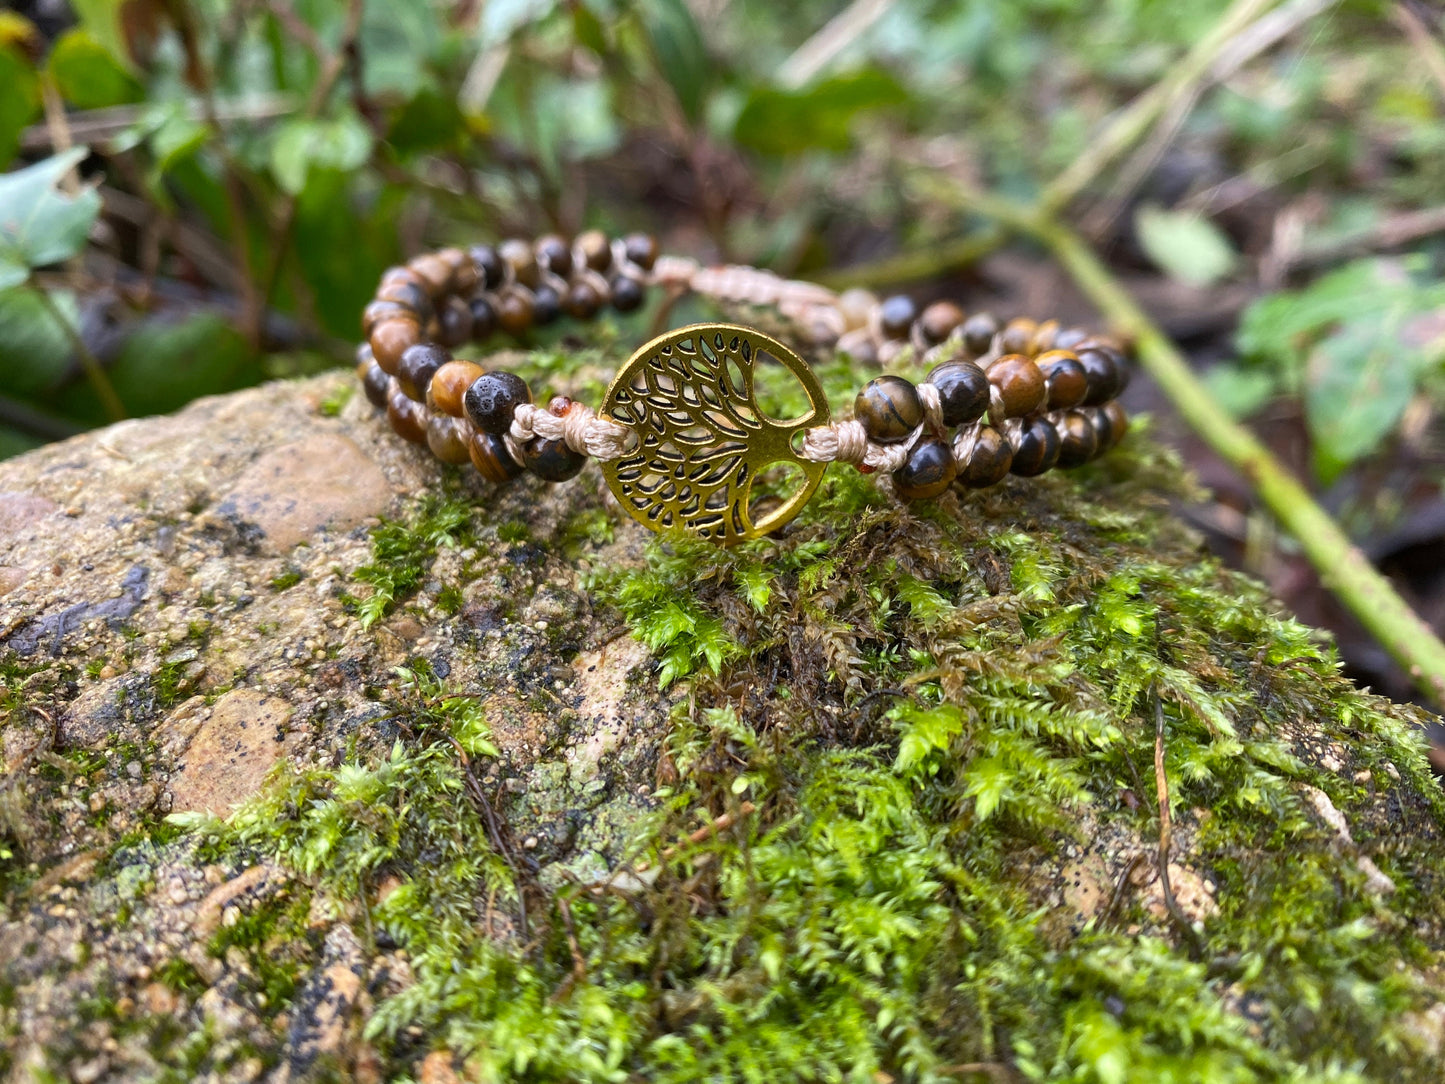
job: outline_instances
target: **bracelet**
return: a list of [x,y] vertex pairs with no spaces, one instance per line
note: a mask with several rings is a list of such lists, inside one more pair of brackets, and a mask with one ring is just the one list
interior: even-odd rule
[[[659,256],[655,239],[641,233],[614,240],[591,230],[569,243],[558,236],[439,250],[388,270],[363,314],[358,369],[367,396],[399,435],[452,464],[471,463],[489,482],[505,483],[526,470],[550,483],[569,480],[595,457],[613,494],[632,517],[653,530],[679,529],[726,544],[776,531],[801,510],[833,460],[891,477],[894,494],[905,500],[935,498],[956,482],[971,489],[1087,462],[1117,444],[1129,423],[1117,399],[1129,375],[1119,343],[1083,330],[1021,318],[1002,324],[987,312],[968,316],[954,303],[940,300],[921,310],[903,294],[880,301],[864,290],[841,293],[746,266],[703,267],[691,259]],[[852,418],[835,422],[813,370],[792,348],[762,330],[739,323],[698,323],[661,334],[637,350],[612,380],[600,411],[559,395],[540,407],[520,376],[452,357],[451,348],[501,332],[517,335],[565,315],[586,321],[609,305],[623,313],[640,308],[650,287],[666,289],[669,303],[690,292],[781,326],[781,333],[816,347],[836,349],[865,364],[886,364],[911,346],[932,368],[924,384],[889,374],[874,377],[858,392]],[[754,398],[755,366],[776,361],[800,383],[808,407],[786,421],[765,415]],[[798,468],[804,484],[786,498],[753,495],[754,483],[778,463]]]

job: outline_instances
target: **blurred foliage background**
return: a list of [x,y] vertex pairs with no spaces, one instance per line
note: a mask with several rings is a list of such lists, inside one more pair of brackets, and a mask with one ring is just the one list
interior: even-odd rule
[[[1096,173],[1063,210],[1238,414],[1250,417],[1437,629],[1445,623],[1445,502],[1441,499],[1445,334],[1445,67],[1441,13],[1422,3],[1224,0],[873,0],[760,3],[749,0],[34,0],[0,9],[0,219],[0,455],[124,417],[172,410],[197,396],[349,362],[359,313],[384,267],[431,245],[594,227],[654,230],[667,251],[764,265],[785,274],[959,299],[967,308],[1089,321],[1091,310],[1051,261],[936,196],[938,175],[1026,201],[1090,155],[1110,118],[1163,81],[1229,11],[1248,15],[1181,99],[1122,158]],[[1148,410],[1214,490],[1211,502],[1185,510],[1224,553],[1262,576],[1305,619],[1335,627],[1357,676],[1404,698],[1410,685],[1319,588],[1314,572],[1143,380],[1134,383],[1130,406]]]

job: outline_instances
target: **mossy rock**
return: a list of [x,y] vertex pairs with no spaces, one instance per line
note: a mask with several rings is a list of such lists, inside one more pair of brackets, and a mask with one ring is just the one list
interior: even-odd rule
[[[1092,467],[905,508],[857,473],[836,468],[788,535],[726,550],[648,535],[610,507],[595,469],[563,488],[521,481],[503,492],[440,467],[396,439],[339,374],[201,402],[172,418],[128,422],[0,465],[0,635],[4,635],[5,777],[0,797],[0,1075],[75,1079],[778,1080],[1437,1081],[1445,1026],[1445,802],[1423,756],[1420,713],[1351,687],[1324,637],[1285,616],[1258,585],[1219,566],[1168,510],[1188,483],[1144,432]],[[591,399],[622,349],[534,354],[520,363]],[[1166,785],[1172,821],[1163,864],[1159,788]],[[836,364],[823,373],[840,402],[853,380]]]

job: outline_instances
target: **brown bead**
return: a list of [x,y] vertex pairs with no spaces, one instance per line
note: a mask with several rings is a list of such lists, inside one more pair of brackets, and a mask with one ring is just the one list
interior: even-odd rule
[[587,267],[600,272],[606,270],[612,264],[612,253],[610,241],[601,230],[589,230],[576,237],[575,246]]
[[918,442],[910,452],[903,466],[893,473],[894,488],[897,495],[904,500],[930,499],[944,492],[957,476],[958,466],[950,444],[940,439],[928,439]]
[[611,303],[617,311],[625,313],[634,311],[640,307],[645,299],[645,286],[632,275],[620,274],[610,283],[611,291]]
[[981,312],[972,315],[963,323],[964,346],[975,357],[989,353],[993,340],[999,329],[998,321],[991,313]]
[[1077,351],[1077,356],[1085,372],[1088,383],[1088,391],[1083,401],[1087,405],[1099,405],[1116,397],[1121,389],[1122,383],[1120,371],[1121,358],[1112,350],[1096,342],[1090,342]]
[[[1030,359],[1020,354],[1010,354],[1001,358],[990,367],[987,374],[991,383],[998,389],[1006,412],[1009,417],[1020,417],[1033,413],[1043,405],[1046,393],[1045,379],[1038,366]],[[1000,419],[990,419],[995,422]]]
[[471,430],[467,440],[468,454],[474,467],[486,480],[498,484],[506,482],[521,474],[524,468],[513,459],[502,436]]
[[1036,321],[1026,318],[1014,318],[1004,327],[1000,341],[1001,350],[1005,354],[1030,354],[1033,349],[1033,342],[1037,327]]
[[907,339],[912,322],[918,317],[918,309],[914,300],[906,295],[895,295],[883,300],[879,310],[880,327],[885,337],[897,340]]
[[424,290],[425,284],[421,277],[407,265],[393,265],[384,271],[380,279],[380,285],[384,287],[390,285],[404,283],[414,285]]
[[361,325],[363,336],[369,337],[372,329],[382,321],[398,318],[421,321],[417,311],[407,305],[395,301],[373,300],[362,310]]
[[1050,319],[1040,323],[1036,330],[1032,345],[1032,351],[1035,355],[1054,349],[1057,336],[1062,328],[1057,320]]
[[425,402],[427,388],[434,374],[451,359],[450,352],[439,345],[431,343],[420,343],[409,348],[402,354],[395,377],[398,385],[405,395],[419,402]]
[[552,482],[566,481],[576,476],[586,464],[587,456],[572,450],[563,440],[551,440],[538,437],[531,440],[522,449],[525,467],[539,478]]
[[1054,349],[1060,349],[1071,350],[1077,348],[1091,336],[1086,329],[1078,327],[1063,328],[1056,334],[1052,345]]
[[466,343],[471,339],[473,328],[473,320],[469,304],[458,296],[449,297],[437,314],[439,329],[438,339],[444,346],[455,347]]
[[1025,424],[1013,455],[1010,470],[1015,475],[1031,477],[1044,473],[1057,464],[1061,449],[1061,440],[1057,430],[1050,420],[1038,416]]
[[440,250],[435,254],[449,268],[449,275],[445,291],[452,293],[470,293],[477,283],[478,279],[476,268],[465,251],[459,247],[451,246]]
[[463,360],[452,360],[441,366],[436,372],[428,385],[426,403],[430,410],[454,417],[460,417],[464,414],[463,397],[473,382],[483,375],[484,370],[474,362]]
[[604,300],[595,286],[586,280],[575,283],[570,287],[564,300],[564,307],[567,313],[575,319],[584,320],[592,318],[600,309]]
[[537,262],[543,267],[564,278],[571,273],[573,265],[571,246],[561,237],[554,234],[541,237],[535,242],[534,251]]
[[386,301],[400,304],[411,310],[419,321],[428,318],[432,311],[432,301],[424,289],[415,282],[405,281],[382,283],[375,296],[376,301]]
[[1094,457],[1098,450],[1098,436],[1087,414],[1079,410],[1072,410],[1067,413],[1059,424],[1061,443],[1059,466],[1066,468],[1081,465]]
[[1110,428],[1110,439],[1104,450],[1117,445],[1125,436],[1129,427],[1129,421],[1127,413],[1121,404],[1116,400],[1110,402],[1099,408],[1108,419]]
[[498,295],[494,307],[498,324],[505,331],[515,336],[520,335],[531,327],[533,320],[533,298],[528,290],[513,287]]
[[366,397],[373,406],[383,409],[386,405],[390,378],[372,358],[358,363],[357,372],[361,379]]
[[396,375],[402,354],[408,349],[421,341],[421,330],[415,319],[401,318],[392,318],[376,324],[371,330],[369,342],[376,361],[384,371],[391,375]]
[[932,345],[943,342],[963,323],[965,315],[960,307],[952,302],[944,300],[932,303],[925,308],[919,318],[919,329],[925,341]]
[[990,382],[983,370],[971,360],[955,359],[935,367],[929,375],[929,381],[938,391],[943,425],[951,427],[976,422],[988,410],[990,399]]
[[1076,406],[1083,401],[1088,390],[1087,376],[1076,355],[1066,350],[1057,349],[1045,352],[1035,359],[1035,363],[1044,375],[1047,387],[1046,406],[1049,410],[1064,409]]
[[658,244],[654,237],[645,233],[638,232],[627,235],[624,241],[624,249],[627,260],[643,270],[652,270],[658,255]]
[[914,385],[901,377],[885,375],[871,379],[857,395],[854,406],[854,415],[863,425],[867,433],[873,440],[885,443],[904,440],[923,420],[922,404]]
[[386,407],[387,419],[394,431],[404,439],[413,443],[421,444],[426,442],[426,410],[420,403],[404,394],[394,379],[389,389]]
[[458,419],[444,414],[433,414],[427,419],[426,442],[433,455],[443,462],[454,465],[467,463],[470,457],[463,429]]
[[984,488],[1000,482],[1009,472],[1013,455],[1011,446],[993,426],[985,426],[979,430],[972,452],[967,462],[960,466],[959,479],[969,488]]
[[452,267],[437,254],[431,253],[419,256],[409,261],[408,265],[419,278],[421,283],[434,300],[446,292],[451,279]]
[[539,281],[539,269],[533,248],[528,242],[518,239],[508,239],[499,246],[498,252],[504,263],[509,266],[516,280],[526,286],[535,287]]

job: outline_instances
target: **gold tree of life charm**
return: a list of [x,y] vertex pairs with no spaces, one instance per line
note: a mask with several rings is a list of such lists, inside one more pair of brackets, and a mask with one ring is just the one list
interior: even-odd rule
[[[826,464],[803,459],[796,449],[806,428],[829,423],[829,409],[821,386],[807,363],[779,341],[745,326],[708,323],[678,328],[654,339],[636,351],[611,382],[600,414],[632,432],[622,456],[601,463],[609,488],[631,516],[656,532],[679,528],[700,537],[727,544],[772,532],[793,518],[819,486]],[[757,402],[755,378],[758,366],[770,358],[780,364],[800,385],[808,406],[800,415],[784,421],[765,415]],[[778,463],[798,469],[803,484],[779,500],[754,499],[754,485]]]

